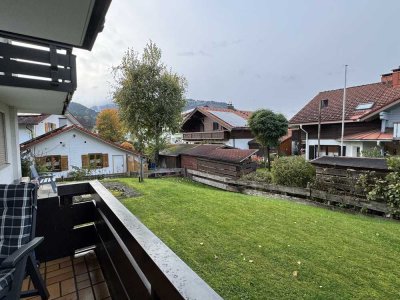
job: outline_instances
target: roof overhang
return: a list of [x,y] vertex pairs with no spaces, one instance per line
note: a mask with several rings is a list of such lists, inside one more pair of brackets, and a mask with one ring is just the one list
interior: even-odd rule
[[[288,127],[291,129],[299,129],[300,126],[317,125],[318,125],[318,122],[310,122],[308,123],[289,123]],[[327,124],[341,124],[342,121],[340,120],[336,121],[327,121],[319,123],[322,125]],[[345,120],[344,123],[351,123],[358,122],[361,120],[359,119],[355,120]]]
[[58,45],[62,47],[74,47],[91,50],[99,32],[103,29],[106,13],[112,0],[44,0],[36,1],[14,0],[0,0],[0,36],[7,37],[13,39],[22,39],[27,41]]

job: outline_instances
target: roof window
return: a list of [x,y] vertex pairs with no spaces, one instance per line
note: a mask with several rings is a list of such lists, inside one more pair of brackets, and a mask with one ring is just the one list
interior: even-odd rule
[[363,103],[359,104],[356,108],[356,110],[363,110],[372,108],[374,104],[374,102],[369,102],[371,103]]

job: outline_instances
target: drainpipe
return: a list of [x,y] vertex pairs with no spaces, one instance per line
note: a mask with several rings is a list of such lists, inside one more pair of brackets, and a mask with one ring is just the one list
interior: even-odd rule
[[308,133],[307,131],[303,129],[302,125],[300,125],[300,129],[306,134],[306,147],[305,152],[306,156],[306,160],[309,160],[309,153],[308,138]]

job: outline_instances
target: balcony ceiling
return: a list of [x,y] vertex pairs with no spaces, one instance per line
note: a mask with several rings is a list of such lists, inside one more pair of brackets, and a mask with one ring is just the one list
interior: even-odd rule
[[70,96],[68,92],[53,91],[49,90],[26,88],[15,87],[5,86],[0,85],[0,103],[3,103],[13,107],[17,108],[19,112],[33,113],[64,114],[64,106],[66,99]]
[[42,0],[38,1],[14,0],[0,0],[0,35],[8,35],[48,42],[53,42],[65,46],[69,46],[82,48],[90,50],[93,45],[98,33],[101,32],[104,24],[105,15],[112,0]]

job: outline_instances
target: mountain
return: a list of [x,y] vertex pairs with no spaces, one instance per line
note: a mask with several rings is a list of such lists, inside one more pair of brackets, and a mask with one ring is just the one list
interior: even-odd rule
[[90,130],[92,130],[95,125],[98,112],[81,104],[75,102],[71,102],[68,107],[68,111],[86,128]]
[[187,99],[187,103],[183,111],[186,111],[194,108],[198,106],[207,106],[221,108],[226,108],[228,105],[229,104],[225,102],[221,102],[204,100]]
[[89,108],[91,109],[97,112],[97,113],[100,112],[105,109],[117,108],[117,105],[114,103],[106,103],[108,104],[93,106]]
[[[116,108],[116,104],[112,103],[108,103],[101,105],[93,106],[89,108],[81,104],[75,102],[71,102],[68,107],[68,111],[71,112],[84,127],[90,130],[92,130],[95,125],[98,113],[105,109]],[[187,103],[182,111],[186,111],[194,108],[198,106],[209,106],[223,108],[227,107],[228,103],[224,102],[211,101],[203,100],[187,99]]]

